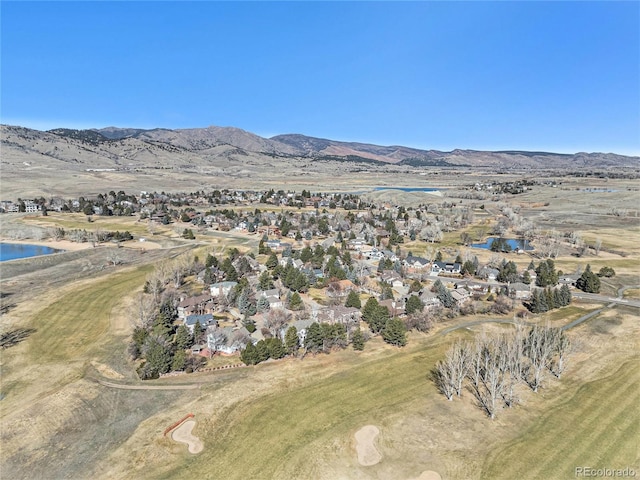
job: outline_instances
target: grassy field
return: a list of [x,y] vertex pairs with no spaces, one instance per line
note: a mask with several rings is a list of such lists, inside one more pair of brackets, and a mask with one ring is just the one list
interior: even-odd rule
[[482,471],[482,478],[501,479],[554,479],[575,478],[575,468],[583,466],[618,469],[629,467],[639,470],[640,424],[637,406],[640,366],[637,358],[623,364],[615,373],[605,378],[585,384],[568,400],[539,419],[516,439],[495,449],[488,459]]
[[[92,216],[92,221],[88,223],[86,215],[78,213],[60,213],[52,212],[46,216],[25,216],[23,220],[28,224],[32,224],[44,227],[60,227],[69,230],[77,229],[91,231],[99,230],[106,231],[128,231],[134,235],[150,235],[146,221],[138,221],[136,216],[121,217],[105,216]],[[155,230],[167,230],[158,226]]]
[[111,311],[131,292],[139,289],[148,273],[152,270],[151,265],[117,274],[64,296],[38,313],[31,322],[32,327],[37,329],[31,340],[31,351],[34,361],[40,363],[77,359],[96,347],[99,342],[103,341],[110,327]]
[[196,456],[187,459],[181,467],[168,473],[165,478],[179,478],[183,476],[205,476],[214,471],[218,478],[232,479],[261,478],[316,478],[313,465],[308,461],[317,445],[326,443],[335,438],[348,438],[351,431],[369,423],[384,423],[387,417],[407,409],[414,410],[420,406],[427,395],[435,395],[435,386],[427,379],[428,369],[443,352],[439,347],[426,349],[413,347],[412,351],[399,351],[353,367],[303,387],[271,394],[228,409],[213,424],[206,422],[199,424],[197,433],[213,454]]

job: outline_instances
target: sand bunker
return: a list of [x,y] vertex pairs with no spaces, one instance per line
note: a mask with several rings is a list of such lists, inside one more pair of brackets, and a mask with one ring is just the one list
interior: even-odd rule
[[178,442],[187,444],[189,452],[193,454],[200,453],[203,449],[203,444],[198,437],[192,435],[192,431],[196,424],[195,420],[188,420],[183,423],[172,432],[172,439]]
[[356,447],[358,462],[363,466],[371,466],[381,462],[382,456],[375,446],[375,441],[379,434],[379,430],[376,426],[368,425],[363,427],[355,433]]
[[428,470],[430,471],[423,471],[420,476],[412,480],[442,480],[442,478],[438,472],[432,471]]

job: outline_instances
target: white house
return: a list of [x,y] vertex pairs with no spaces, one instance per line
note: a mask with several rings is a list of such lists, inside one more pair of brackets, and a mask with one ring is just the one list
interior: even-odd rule
[[215,283],[210,285],[210,291],[212,296],[217,297],[223,296],[227,296],[230,291],[237,285],[237,282],[230,281],[221,282]]

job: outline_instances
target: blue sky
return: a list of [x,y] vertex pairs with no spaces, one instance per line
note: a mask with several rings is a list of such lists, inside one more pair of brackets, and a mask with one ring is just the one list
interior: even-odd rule
[[454,148],[542,150],[563,152],[594,151],[640,154],[640,2],[112,2],[1,2],[1,122],[46,130],[53,127],[98,128],[107,126],[185,128],[214,125],[238,127],[264,136],[293,133],[336,139],[449,150]]

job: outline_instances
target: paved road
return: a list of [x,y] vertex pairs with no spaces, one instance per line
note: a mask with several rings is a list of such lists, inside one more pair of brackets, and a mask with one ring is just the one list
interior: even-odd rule
[[[581,292],[572,292],[572,297],[578,299],[585,300],[589,300],[600,303],[614,304],[618,304],[630,306],[640,308],[640,301],[633,299],[625,299],[618,297],[611,297],[603,295]],[[626,290],[630,287],[625,287]]]

